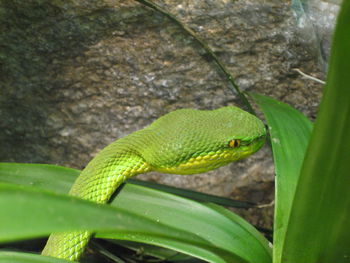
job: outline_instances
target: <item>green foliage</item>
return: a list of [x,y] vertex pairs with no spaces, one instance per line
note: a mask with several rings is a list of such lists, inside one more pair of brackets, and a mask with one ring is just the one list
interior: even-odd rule
[[0,263],[51,263],[71,263],[71,261],[65,261],[67,260],[60,259],[44,256],[26,253],[16,252],[7,252],[0,251]]
[[[17,240],[47,235],[52,232],[85,229],[97,232],[96,237],[103,238],[136,241],[168,248],[211,262],[271,262],[271,252],[266,241],[257,230],[248,223],[227,210],[213,204],[204,204],[167,193],[137,185],[127,184],[112,201],[110,205],[99,205],[62,194],[67,192],[75,177],[79,174],[77,170],[47,165],[21,164],[14,164],[2,163],[0,167],[0,181],[7,181],[0,185],[0,206],[2,210],[0,217],[0,242]],[[48,189],[55,192],[46,192],[41,188]],[[26,224],[22,224],[24,216]],[[37,187],[28,187],[33,185]]]
[[327,82],[315,126],[302,168],[295,194],[281,258],[278,262],[289,263],[297,262],[302,263],[306,262],[339,263],[350,262],[350,229],[349,225],[350,219],[350,125],[350,76],[349,72],[350,66],[350,1],[343,1],[343,5],[339,15],[334,37]]
[[[49,165],[0,164],[0,242],[19,240],[47,235],[53,231],[63,231],[83,229],[97,231],[96,237],[145,243],[177,251],[209,262],[294,263],[343,263],[350,262],[350,175],[350,120],[350,77],[348,73],[350,66],[350,2],[344,0],[335,33],[327,83],[316,123],[312,131],[312,124],[299,112],[287,105],[262,95],[252,95],[264,113],[268,123],[276,169],[276,199],[273,261],[268,243],[249,223],[223,207],[209,203],[202,203],[161,191],[138,185],[127,184],[112,201],[110,205],[99,205],[65,195],[80,171]],[[64,261],[26,253],[0,252],[0,262],[36,263],[43,262],[59,263]],[[151,255],[164,259],[171,251],[146,247]],[[136,248],[136,243],[124,243],[125,246]],[[179,260],[189,259],[181,254]]]
[[276,173],[275,182],[276,187],[275,200],[274,231],[274,249],[273,251],[275,259],[280,258],[281,251],[287,228],[293,200],[303,160],[312,130],[312,124],[303,114],[291,107],[283,103],[268,97],[256,94],[251,94],[264,113],[268,123]]
[[[1,182],[13,183],[23,185],[29,185],[59,193],[67,193],[76,178],[80,173],[80,171],[75,169],[53,165],[39,164],[28,164],[4,163],[0,163],[0,168]],[[254,204],[247,202],[243,202],[217,196],[205,194],[198,192],[150,182],[133,179],[127,179],[127,183],[139,185],[163,191],[203,202],[209,202],[224,206],[240,208],[249,208],[254,206]]]
[[[274,256],[273,263],[319,263],[343,263],[350,262],[350,229],[349,225],[350,215],[350,178],[349,174],[350,168],[350,92],[349,88],[350,82],[349,70],[350,66],[350,1],[343,1],[334,36],[331,58],[326,86],[315,126],[304,158],[305,148],[311,125],[297,125],[300,131],[292,130],[276,130],[272,125],[271,138],[274,154],[277,180],[276,211]],[[270,125],[274,122],[270,106],[264,105],[267,100],[259,96],[255,96],[265,114]],[[279,161],[289,156],[297,160],[289,160],[289,164],[279,171],[280,166]],[[285,153],[279,151],[275,138],[280,142],[284,139]],[[287,125],[286,121],[291,122],[285,115],[284,119],[277,118],[281,125]],[[291,152],[299,148],[299,152]],[[291,111],[290,116],[296,114]],[[288,136],[291,141],[287,143]]]

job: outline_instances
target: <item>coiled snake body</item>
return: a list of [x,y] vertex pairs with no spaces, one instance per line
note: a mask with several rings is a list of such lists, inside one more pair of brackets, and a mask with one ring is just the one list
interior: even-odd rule
[[[211,170],[248,156],[261,148],[265,140],[266,133],[263,123],[256,117],[236,107],[228,106],[216,110],[208,111],[185,109],[174,111],[158,119],[149,126],[133,133],[112,143],[97,154],[81,173],[70,190],[70,194],[84,199],[99,203],[106,203],[118,187],[125,179],[141,173],[156,171],[165,173],[186,174],[200,173]],[[79,259],[92,234],[88,230],[64,233],[52,233],[42,253],[44,255],[75,261]]]

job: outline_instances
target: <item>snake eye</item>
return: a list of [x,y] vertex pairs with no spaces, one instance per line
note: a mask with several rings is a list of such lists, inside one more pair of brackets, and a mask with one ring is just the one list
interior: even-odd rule
[[230,140],[229,143],[229,147],[234,148],[239,147],[241,143],[241,141],[237,139],[236,140],[234,139],[232,140]]

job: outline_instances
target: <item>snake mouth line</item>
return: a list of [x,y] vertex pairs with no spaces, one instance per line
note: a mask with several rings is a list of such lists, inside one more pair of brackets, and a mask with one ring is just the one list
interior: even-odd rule
[[155,170],[159,172],[175,174],[196,174],[206,172],[217,168],[223,166],[227,164],[247,157],[261,148],[265,140],[265,136],[262,135],[258,137],[246,144],[239,147],[235,149],[225,148],[220,149],[216,151],[207,153],[192,157],[188,159],[173,166],[159,167]]

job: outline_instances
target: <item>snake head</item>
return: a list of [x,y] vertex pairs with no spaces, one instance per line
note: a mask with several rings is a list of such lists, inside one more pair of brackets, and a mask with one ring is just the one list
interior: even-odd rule
[[144,147],[138,151],[148,164],[152,166],[152,170],[168,173],[185,174],[190,174],[199,173],[211,170],[248,156],[257,151],[263,146],[266,136],[266,131],[263,122],[253,115],[237,107],[230,106],[212,110],[205,110],[183,109],[172,112],[163,116],[142,131],[147,134],[147,141],[143,142]]

